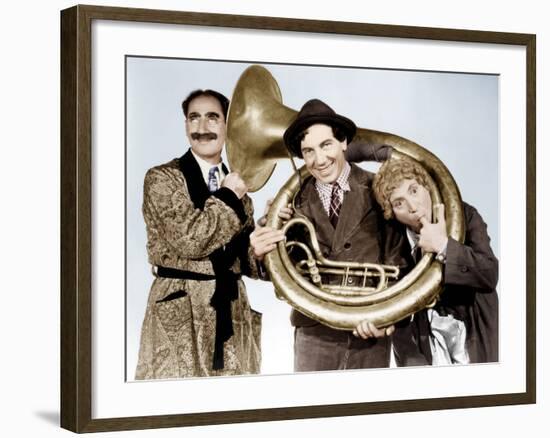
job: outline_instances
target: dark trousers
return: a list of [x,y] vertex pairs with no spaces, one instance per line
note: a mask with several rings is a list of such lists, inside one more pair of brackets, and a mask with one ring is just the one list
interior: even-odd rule
[[295,332],[294,355],[294,368],[295,372],[306,371],[338,370],[370,368],[389,368],[391,344],[388,337],[364,340],[356,337],[349,331],[336,330],[321,324],[317,324],[312,326],[296,327]]
[[414,315],[414,320],[407,318],[395,324],[395,331],[392,337],[394,355],[397,366],[401,367],[410,366],[420,366],[431,365],[432,359],[429,339],[430,333],[430,325],[428,320],[426,311],[422,310]]

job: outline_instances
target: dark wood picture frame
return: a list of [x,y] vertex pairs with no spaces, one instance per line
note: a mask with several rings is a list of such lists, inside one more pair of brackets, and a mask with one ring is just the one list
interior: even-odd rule
[[[536,403],[536,239],[536,160],[535,143],[536,35],[509,33],[446,29],[249,16],[87,6],[76,6],[61,12],[61,426],[75,432],[89,432],[296,419],[416,411]],[[92,419],[92,194],[91,118],[92,114],[91,71],[92,20],[106,20],[272,30],[402,38],[515,45],[526,47],[526,184],[526,264],[526,391],[522,393],[329,405],[118,418]]]

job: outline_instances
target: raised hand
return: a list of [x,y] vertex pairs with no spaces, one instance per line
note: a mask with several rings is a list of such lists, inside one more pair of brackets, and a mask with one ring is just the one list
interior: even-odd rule
[[[263,216],[258,219],[257,224],[258,226],[263,227],[267,224],[267,216],[270,208],[273,202],[273,198],[270,198],[266,203]],[[280,210],[278,215],[283,221],[287,221],[291,219],[294,213],[290,203],[288,205]]]
[[417,245],[426,252],[439,253],[446,247],[448,241],[444,204],[437,204],[435,207],[436,219],[436,223],[430,223],[425,217],[419,218],[422,225],[420,232],[420,237]]
[[232,173],[227,174],[220,186],[228,188],[234,192],[240,200],[246,194],[248,190],[247,186],[238,173],[234,172],[230,172]]

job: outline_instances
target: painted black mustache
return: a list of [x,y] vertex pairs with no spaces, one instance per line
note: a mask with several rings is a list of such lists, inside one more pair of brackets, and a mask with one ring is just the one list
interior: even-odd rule
[[213,133],[201,133],[195,132],[191,134],[191,138],[194,140],[213,140],[217,139],[217,134]]

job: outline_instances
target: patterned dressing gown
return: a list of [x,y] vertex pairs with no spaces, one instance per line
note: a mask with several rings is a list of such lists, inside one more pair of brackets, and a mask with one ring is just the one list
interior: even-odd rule
[[[234,335],[224,344],[224,369],[214,371],[212,362],[216,329],[216,312],[210,303],[217,280],[202,281],[156,277],[151,288],[142,328],[136,380],[150,379],[249,374],[260,372],[261,352],[260,348],[261,314],[251,310],[243,281],[238,279],[238,296],[230,303]],[[207,194],[202,208],[196,208],[190,192],[207,189],[198,164],[189,151],[183,157],[150,169],[145,176],[144,187],[143,212],[148,236],[147,248],[149,264],[196,273],[214,275],[213,265],[209,257],[212,252],[229,244],[231,240],[253,226],[253,207],[248,195],[239,200],[227,187],[211,195]],[[257,278],[257,269],[246,236],[242,239],[245,255],[232,264],[231,271]]]

